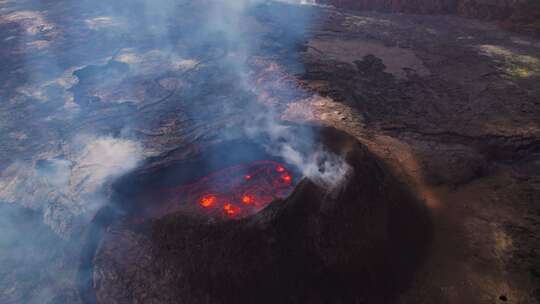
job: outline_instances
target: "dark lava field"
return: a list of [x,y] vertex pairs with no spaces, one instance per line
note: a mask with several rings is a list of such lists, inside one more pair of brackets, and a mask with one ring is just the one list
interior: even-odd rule
[[540,24],[540,6],[533,1],[457,0],[417,1],[185,0],[0,0],[0,304],[210,303],[373,303],[377,304],[466,303],[540,303]]

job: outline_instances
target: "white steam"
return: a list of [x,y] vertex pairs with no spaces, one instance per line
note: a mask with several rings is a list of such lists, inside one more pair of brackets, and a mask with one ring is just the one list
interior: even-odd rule
[[8,203],[19,204],[31,209],[43,211],[44,222],[55,232],[64,237],[69,236],[73,231],[72,221],[77,217],[86,214],[90,216],[106,203],[102,192],[105,185],[111,180],[125,173],[134,168],[142,158],[142,148],[138,143],[130,140],[110,137],[82,136],[66,147],[67,155],[55,158],[43,159],[34,163],[16,162],[9,166],[0,176],[0,201]]
[[273,115],[267,113],[259,121],[264,123],[247,127],[247,133],[251,138],[266,137],[270,139],[270,144],[266,145],[266,150],[272,155],[280,157],[288,163],[294,165],[306,177],[327,190],[331,191],[345,182],[350,175],[352,169],[342,157],[327,150],[320,144],[315,143],[312,133],[306,130],[300,132],[290,129],[292,128],[283,124]]
[[[246,105],[246,111],[251,111],[252,117],[246,127],[246,134],[256,140],[261,138],[270,139],[267,149],[270,154],[281,157],[287,162],[297,167],[302,174],[314,182],[330,191],[345,181],[351,171],[350,167],[343,158],[328,151],[321,145],[314,142],[314,134],[308,130],[298,133],[292,132],[288,126],[284,125],[278,114],[279,110],[274,107],[280,102],[267,104],[263,111],[258,105]],[[209,29],[221,29],[225,34],[224,38],[233,45],[237,46],[233,51],[233,64],[238,72],[239,81],[244,87],[246,91],[264,100],[265,91],[272,87],[283,89],[279,83],[263,83],[257,80],[251,79],[253,75],[245,61],[252,50],[257,48],[256,41],[250,39],[250,36],[245,34],[245,25],[240,20],[245,22],[246,13],[250,6],[267,1],[259,0],[240,0],[238,1],[217,1],[210,13],[207,25]],[[315,5],[317,1],[307,0],[274,0],[274,2],[284,2],[297,5]],[[302,90],[297,87],[290,87],[289,90]],[[269,69],[273,72],[280,73],[279,69]],[[280,100],[286,102],[291,100]],[[274,77],[278,79],[282,77]]]
[[138,143],[131,140],[108,137],[88,137],[84,136],[77,139],[83,143],[83,148],[76,156],[73,160],[74,164],[72,170],[73,174],[70,181],[70,186],[75,192],[92,193],[97,192],[106,181],[119,176],[134,168],[142,158],[142,147]]
[[282,143],[279,148],[279,156],[280,156],[289,163],[294,165],[300,169],[302,174],[320,186],[330,191],[345,182],[351,171],[351,168],[341,157],[326,150],[320,145],[308,154],[304,156],[301,153],[288,143]]

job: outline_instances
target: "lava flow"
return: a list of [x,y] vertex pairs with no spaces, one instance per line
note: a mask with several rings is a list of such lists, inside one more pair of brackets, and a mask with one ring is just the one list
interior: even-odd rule
[[168,213],[184,209],[195,210],[211,216],[215,216],[238,219],[255,213],[263,209],[271,202],[277,199],[282,199],[289,195],[294,186],[292,173],[283,164],[272,161],[258,161],[252,163],[244,164],[226,168],[204,177],[194,183],[174,188],[172,192],[174,197],[166,208]]

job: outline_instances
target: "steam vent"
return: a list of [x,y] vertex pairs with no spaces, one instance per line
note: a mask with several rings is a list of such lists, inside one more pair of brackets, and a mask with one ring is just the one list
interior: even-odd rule
[[540,5],[534,1],[506,0],[355,0],[93,0],[0,0],[0,304],[178,304],[305,304],[540,303]]

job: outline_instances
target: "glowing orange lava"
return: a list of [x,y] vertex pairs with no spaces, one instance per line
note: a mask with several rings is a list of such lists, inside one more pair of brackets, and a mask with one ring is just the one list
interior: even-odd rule
[[238,219],[257,213],[273,201],[284,198],[292,192],[294,183],[293,174],[285,165],[274,161],[262,160],[228,167],[205,176],[192,183],[172,188],[170,194],[171,199],[159,212],[163,214],[180,211],[202,213],[210,217]]
[[229,203],[225,203],[227,204],[224,204],[223,209],[225,212],[229,217],[233,217],[240,213],[241,212],[241,208]]
[[209,208],[213,207],[216,203],[217,201],[217,197],[213,195],[207,195],[203,197],[202,197],[199,202],[200,205],[205,208]]
[[254,200],[255,199],[251,196],[247,194],[246,194],[242,196],[242,203],[247,204],[245,205],[249,205],[253,204]]
[[288,184],[290,184],[292,181],[292,177],[288,174],[283,174],[281,177],[281,178],[283,181],[284,182]]

